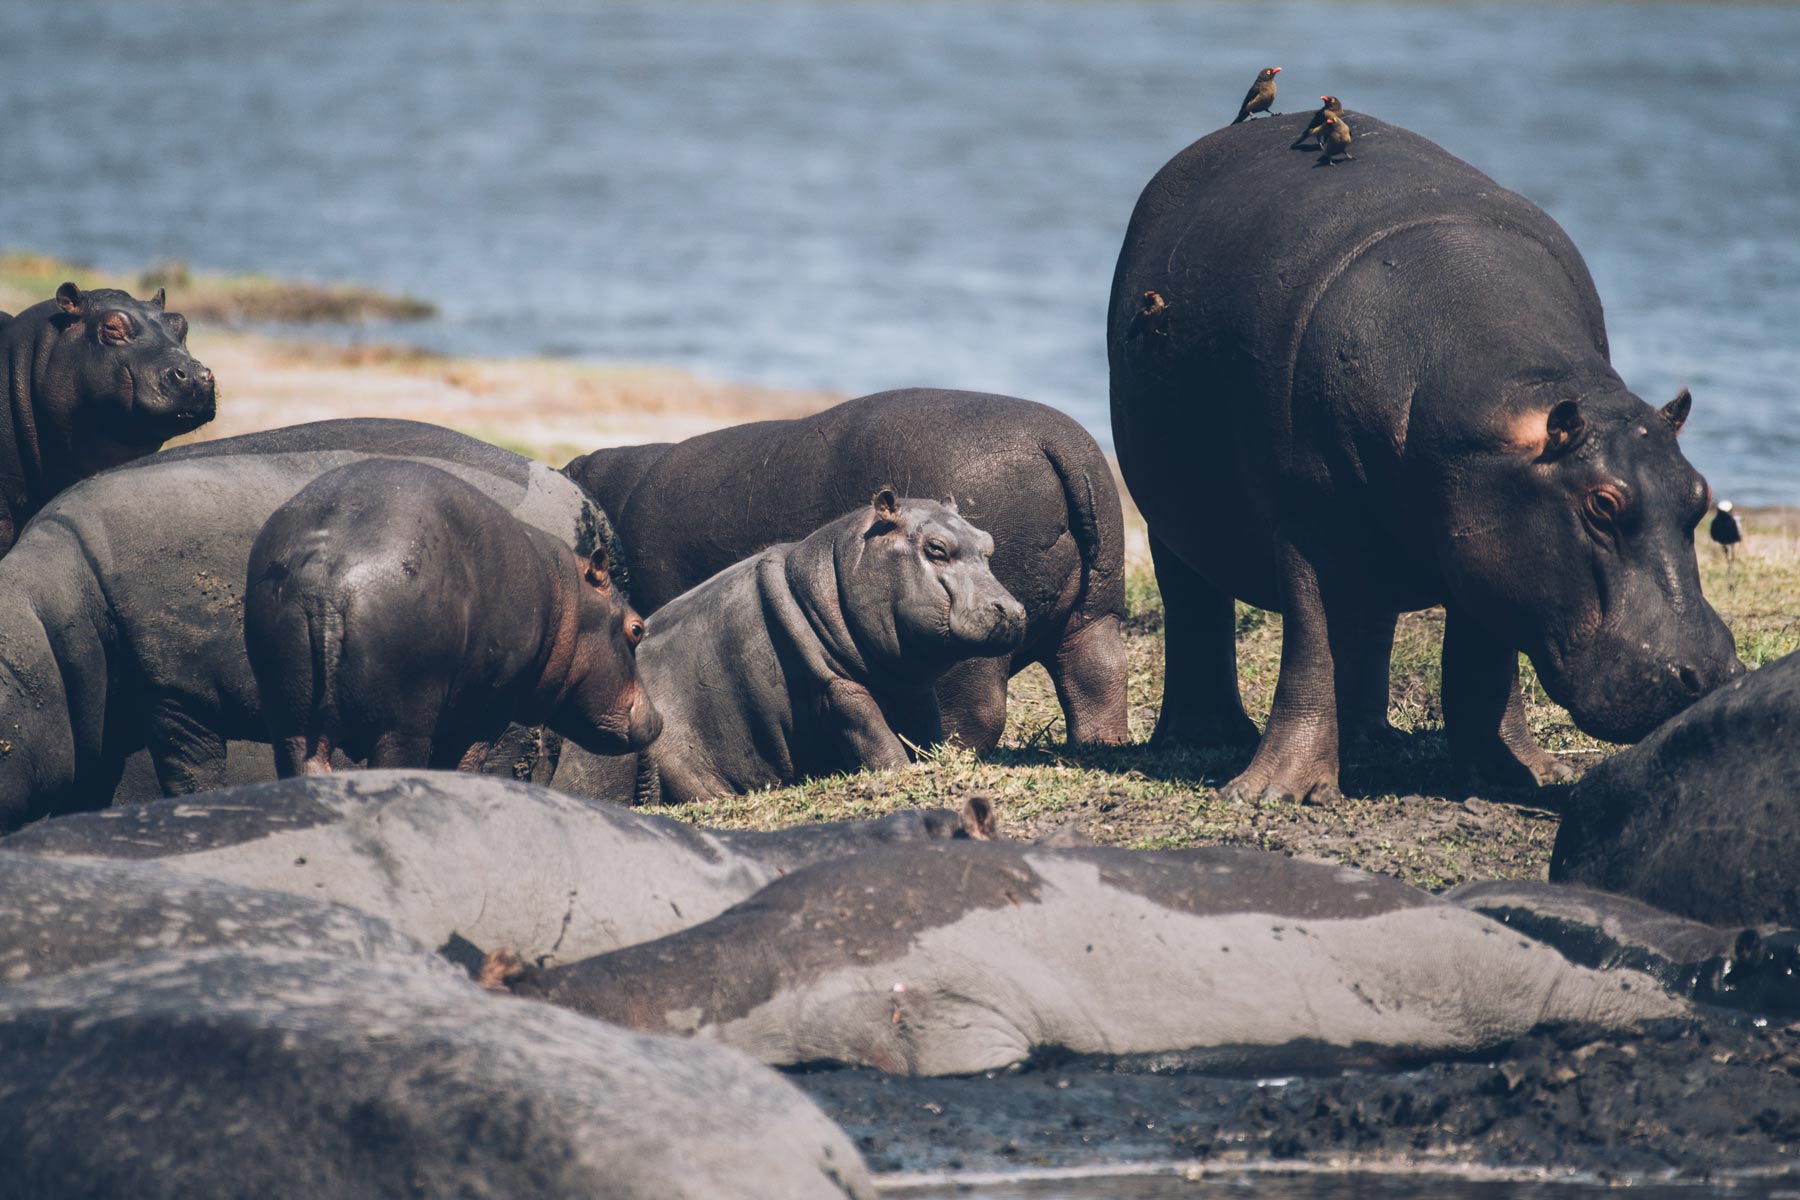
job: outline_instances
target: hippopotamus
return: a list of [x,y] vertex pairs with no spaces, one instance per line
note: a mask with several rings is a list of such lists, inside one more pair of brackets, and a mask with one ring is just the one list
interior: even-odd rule
[[56,977],[0,988],[0,1121],[8,1131],[1,1156],[9,1196],[160,1200],[251,1195],[269,1200],[387,1200],[399,1196],[507,1196],[516,1200],[874,1198],[866,1169],[845,1135],[788,1081],[727,1048],[628,1033],[548,1006],[527,1006],[485,993],[432,959],[361,961],[288,949],[158,951]]
[[634,657],[644,623],[610,582],[604,544],[583,558],[559,537],[524,523],[477,487],[435,466],[419,461],[370,459],[335,468],[313,480],[272,514],[252,544],[244,590],[244,635],[280,777],[330,772],[334,748],[376,767],[481,768],[508,724],[544,725],[595,754],[622,754],[647,746],[660,733],[660,718],[636,676]]
[[[1446,735],[1458,763],[1495,784],[1531,786],[1571,774],[1528,734],[1518,682],[1518,653],[1528,655],[1548,693],[1588,734],[1630,742],[1741,671],[1731,634],[1701,592],[1692,536],[1711,494],[1676,442],[1692,401],[1686,390],[1657,409],[1633,394],[1611,365],[1600,301],[1579,252],[1549,215],[1422,137],[1364,114],[1350,114],[1360,152],[1350,169],[1317,170],[1312,157],[1289,148],[1308,120],[1302,113],[1220,130],[1180,152],[1147,185],[1132,216],[1114,276],[1108,331],[1113,431],[1122,474],[1146,520],[1166,617],[1166,678],[1156,742],[1255,741],[1236,688],[1233,597],[1283,614],[1282,666],[1267,727],[1231,793],[1331,797],[1337,788],[1340,743],[1354,734],[1385,731],[1394,615],[1441,604],[1445,608],[1442,702]],[[1166,301],[1157,330],[1133,329],[1146,290]]]
[[801,540],[888,481],[906,495],[954,499],[965,519],[994,536],[993,574],[1027,611],[1026,637],[1009,657],[971,659],[952,666],[936,684],[945,732],[972,749],[996,746],[1005,726],[1008,677],[1037,661],[1045,667],[1061,700],[1068,737],[1074,743],[1119,744],[1128,741],[1125,652],[1120,627],[1126,613],[1122,509],[1110,466],[1093,438],[1069,416],[1038,403],[1006,396],[937,389],[906,389],[852,399],[806,418],[749,423],[669,443],[601,449],[572,460],[563,470],[591,493],[617,524],[631,565],[634,601],[646,615],[740,560],[775,544]]
[[8,417],[0,434],[0,556],[10,550],[24,525],[50,498],[80,479],[157,450],[167,440],[200,427],[215,416],[216,391],[213,373],[193,358],[186,347],[188,324],[181,314],[165,311],[164,289],[143,302],[118,289],[83,289],[66,281],[52,298],[11,316],[0,312],[0,374],[9,397]]
[[1130,1062],[1266,1069],[1412,1061],[1487,1050],[1543,1024],[1578,1023],[1611,1028],[1688,1011],[1647,975],[1630,969],[1592,970],[1485,917],[1387,877],[1238,847],[1144,852],[1113,848],[1044,849],[1013,843],[968,841],[887,848],[793,872],[702,926],[561,968],[524,968],[502,949],[491,949],[483,978],[631,1029],[699,1036],[738,1047],[771,1064],[840,1063],[907,1075],[965,1074],[1003,1068],[1049,1051],[1120,1057]]
[[120,860],[63,859],[0,849],[0,985],[78,970],[153,949],[183,949],[277,947],[365,960],[422,956],[426,949],[376,917],[313,897],[242,886],[182,874],[155,863]]
[[84,481],[51,500],[0,564],[0,832],[42,815],[105,806],[113,795],[127,754],[147,746],[164,793],[183,794],[217,787],[227,779],[227,740],[266,742],[268,733],[243,639],[243,589],[252,543],[271,514],[315,478],[348,462],[377,457],[416,459],[440,467],[473,484],[524,522],[557,537],[584,556],[605,543],[611,562],[623,561],[604,516],[579,487],[547,467],[453,431],[411,421],[355,419],[301,425],[168,450]]
[[610,797],[631,784],[638,802],[684,802],[794,782],[809,775],[905,766],[909,752],[944,740],[934,684],[951,665],[971,658],[992,657],[1017,646],[1025,630],[1025,612],[988,569],[995,541],[960,517],[953,505],[899,497],[885,486],[865,506],[831,521],[800,542],[775,545],[725,570],[652,614],[638,657],[639,669],[665,720],[665,735],[633,761],[565,754],[552,781],[557,787]]
[[1720,689],[1654,732],[1649,738],[1590,769],[1567,797],[1550,864],[1550,879],[1622,893],[1696,921],[1733,926],[1800,926],[1800,743],[1800,652],[1774,661]]
[[1586,967],[1629,967],[1653,976],[1666,990],[1700,1004],[1737,1009],[1788,1019],[1800,1017],[1800,934],[1791,929],[1714,926],[1683,918],[1633,899],[1581,886],[1537,881],[1475,881],[1450,890],[1444,897],[1557,948],[1566,957]]
[[330,901],[370,914],[428,947],[470,953],[463,946],[510,946],[533,962],[569,962],[672,933],[711,918],[791,870],[885,845],[994,834],[992,813],[977,801],[961,812],[911,809],[874,820],[829,823],[773,832],[711,830],[510,780],[442,772],[373,770],[284,780],[43,820],[0,840],[0,852],[61,858],[145,860],[179,875]]

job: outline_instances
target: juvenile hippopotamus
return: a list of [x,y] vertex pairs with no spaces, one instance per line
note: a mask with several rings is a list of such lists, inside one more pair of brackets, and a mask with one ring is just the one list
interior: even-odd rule
[[1694,920],[1732,926],[1800,926],[1800,676],[1800,652],[1768,664],[1712,694],[1632,748],[1609,758],[1585,774],[1566,801],[1550,865],[1550,879],[1626,894]]
[[611,562],[622,561],[605,519],[578,486],[546,467],[453,431],[417,422],[361,419],[301,425],[169,450],[83,481],[51,501],[0,565],[0,831],[39,816],[108,804],[128,754],[147,745],[164,792],[182,794],[217,787],[226,780],[228,740],[266,742],[268,732],[244,643],[243,586],[252,543],[271,514],[313,479],[348,462],[380,457],[425,461],[470,482],[523,521],[562,540],[583,556],[605,543]]
[[[800,542],[774,546],[722,572],[653,613],[638,658],[639,669],[665,720],[664,738],[641,754],[637,800],[680,803],[789,783],[811,775],[905,766],[909,751],[944,740],[934,684],[955,662],[1001,654],[1018,644],[1026,626],[1024,608],[997,581],[987,565],[995,542],[943,503],[898,498],[892,488],[882,488],[867,505],[828,523]],[[616,796],[635,768],[629,760],[594,760],[567,753],[553,781],[559,787]]]
[[52,298],[10,317],[0,313],[0,376],[8,393],[8,420],[0,424],[0,555],[9,551],[27,520],[53,496],[76,481],[120,463],[152,453],[168,439],[197,428],[214,417],[216,392],[212,373],[186,350],[187,320],[166,310],[163,289],[144,302],[116,289],[83,289],[68,281]]
[[492,952],[484,977],[509,977],[512,990],[644,1031],[697,1035],[736,1046],[772,1064],[845,1063],[905,1074],[962,1074],[1002,1068],[1045,1050],[1268,1069],[1424,1059],[1489,1049],[1542,1024],[1581,1023],[1607,1028],[1687,1011],[1649,976],[1627,969],[1593,971],[1482,916],[1386,877],[1247,849],[1214,847],[1160,853],[1104,848],[1050,850],[1005,843],[956,842],[886,849],[791,874],[705,924],[666,938],[552,970],[519,967],[502,951]]
[[711,918],[790,870],[887,845],[993,834],[991,813],[977,803],[959,814],[944,810],[908,810],[870,821],[828,823],[772,832],[711,830],[510,780],[441,772],[377,770],[298,778],[43,820],[0,841],[0,853],[89,860],[97,858],[145,860],[176,874],[335,902],[378,918],[431,948],[508,945],[532,962],[567,962],[667,935]]
[[1010,657],[972,659],[952,666],[936,685],[945,732],[975,750],[994,747],[1005,728],[1008,677],[1035,662],[1043,664],[1057,691],[1071,742],[1113,744],[1127,742],[1126,663],[1120,624],[1125,615],[1123,528],[1120,503],[1110,466],[1093,438],[1070,417],[1046,406],[1013,397],[938,389],[906,389],[860,397],[805,418],[744,424],[675,443],[604,449],[574,459],[563,470],[589,491],[619,526],[631,566],[634,601],[646,615],[727,567],[774,544],[801,540],[889,481],[904,495],[954,498],[964,519],[994,536],[993,574],[1027,611],[1026,636]]
[[374,767],[481,768],[510,722],[547,727],[596,754],[621,754],[647,746],[660,732],[660,719],[637,677],[633,658],[645,626],[609,578],[604,545],[584,558],[557,536],[526,524],[475,486],[435,466],[416,461],[372,459],[341,466],[316,478],[271,515],[251,547],[245,590],[244,633],[280,777],[330,772],[335,748]]
[[0,1122],[8,1132],[1,1153],[8,1196],[165,1200],[252,1196],[270,1200],[391,1200],[395,1197],[505,1196],[517,1200],[767,1200],[873,1200],[875,1192],[848,1138],[787,1080],[725,1048],[635,1035],[566,1012],[494,998],[430,959],[368,961],[268,948],[246,951],[159,951],[74,973],[0,988]]
[[[1691,403],[1686,390],[1658,410],[1634,395],[1611,367],[1600,301],[1578,251],[1547,214],[1423,138],[1366,115],[1350,113],[1360,149],[1353,169],[1315,170],[1313,157],[1288,148],[1308,119],[1298,114],[1217,131],[1178,154],[1142,192],[1114,274],[1108,337],[1114,436],[1123,475],[1146,519],[1166,616],[1168,668],[1156,738],[1164,743],[1255,739],[1235,681],[1233,597],[1284,614],[1281,670],[1268,725],[1250,765],[1229,787],[1238,794],[1334,794],[1341,741],[1355,732],[1384,730],[1394,614],[1444,605],[1443,706],[1446,734],[1460,763],[1506,785],[1565,778],[1569,770],[1533,742],[1524,723],[1517,654],[1528,654],[1550,696],[1595,737],[1631,741],[1739,672],[1732,636],[1701,593],[1692,538],[1710,491],[1676,444]],[[1147,289],[1167,299],[1159,336],[1131,336],[1131,322]]]

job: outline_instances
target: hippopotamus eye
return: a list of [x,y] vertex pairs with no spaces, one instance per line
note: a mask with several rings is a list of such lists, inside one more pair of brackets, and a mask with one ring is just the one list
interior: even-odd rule
[[931,540],[926,542],[924,549],[927,557],[934,561],[947,561],[949,557],[949,551],[945,544],[936,540]]
[[131,339],[133,331],[130,319],[121,313],[113,312],[108,314],[101,320],[100,331],[102,340],[109,343],[122,343]]
[[1625,504],[1623,496],[1611,487],[1601,486],[1591,490],[1587,495],[1585,504],[1588,516],[1597,524],[1610,529],[1616,525],[1624,510]]
[[629,644],[635,647],[643,640],[646,630],[644,622],[635,616],[625,624],[625,636]]

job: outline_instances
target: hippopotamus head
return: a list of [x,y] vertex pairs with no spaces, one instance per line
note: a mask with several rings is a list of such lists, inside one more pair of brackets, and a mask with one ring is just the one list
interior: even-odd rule
[[1701,593],[1693,532],[1710,505],[1710,488],[1681,452],[1675,440],[1692,404],[1686,389],[1659,411],[1622,389],[1584,396],[1557,382],[1549,395],[1514,409],[1502,449],[1483,466],[1466,465],[1448,499],[1446,577],[1457,601],[1528,653],[1550,698],[1567,708],[1581,729],[1604,740],[1633,741],[1742,670],[1731,633]]
[[69,431],[77,478],[154,450],[167,439],[195,429],[214,417],[216,399],[213,373],[190,355],[186,347],[188,324],[183,315],[164,311],[165,295],[161,288],[146,302],[114,289],[83,290],[67,281],[57,291],[51,325],[57,330],[39,386],[38,410],[56,414],[55,421]]
[[919,668],[912,673],[935,675],[957,660],[1005,655],[1021,645],[1026,631],[1025,609],[992,574],[989,563],[994,546],[993,537],[964,521],[952,503],[898,498],[893,486],[878,489],[865,516],[849,526],[855,545],[847,565],[840,552],[839,584],[844,590],[843,614],[852,635],[865,654],[877,654],[892,666]]
[[581,564],[569,682],[545,723],[594,754],[615,755],[645,748],[659,736],[663,722],[638,675],[635,649],[645,636],[645,623],[610,579],[604,544]]

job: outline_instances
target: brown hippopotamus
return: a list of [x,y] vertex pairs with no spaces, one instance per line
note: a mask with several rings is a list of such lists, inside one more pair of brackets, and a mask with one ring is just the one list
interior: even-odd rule
[[334,748],[376,767],[481,768],[509,723],[546,726],[595,754],[621,754],[647,746],[660,732],[660,718],[635,673],[635,647],[644,635],[643,623],[608,577],[604,544],[583,558],[561,539],[520,520],[473,485],[425,462],[371,458],[321,474],[271,515],[251,547],[244,593],[244,634],[280,776],[329,773]]
[[[810,775],[906,765],[909,751],[944,739],[934,684],[956,662],[1004,653],[1020,644],[1026,613],[988,569],[994,539],[959,516],[953,506],[917,499],[901,500],[891,487],[880,489],[867,505],[828,523],[800,542],[774,546],[721,572],[651,615],[638,667],[665,720],[665,736],[642,755],[638,800],[681,802],[793,782]],[[553,785],[610,799],[628,790],[617,778],[632,762],[565,754]]]
[[25,522],[53,496],[76,481],[118,464],[154,452],[168,439],[190,431],[213,419],[216,393],[213,373],[187,353],[187,319],[165,310],[163,289],[144,302],[116,289],[81,289],[70,281],[59,288],[55,297],[12,316],[0,313],[0,376],[8,393],[8,417],[0,434],[0,555],[10,550]]
[[[1182,151],[1147,184],[1132,217],[1114,275],[1108,335],[1114,437],[1124,477],[1146,519],[1167,621],[1167,673],[1156,739],[1172,742],[1255,739],[1235,681],[1233,597],[1284,614],[1281,670],[1270,719],[1251,764],[1230,786],[1238,793],[1333,794],[1343,738],[1386,726],[1388,656],[1396,613],[1444,605],[1443,713],[1454,755],[1502,783],[1566,778],[1568,769],[1534,743],[1524,723],[1517,655],[1528,654],[1548,692],[1589,734],[1632,741],[1740,671],[1731,634],[1702,595],[1692,540],[1710,493],[1675,441],[1691,405],[1686,391],[1658,410],[1632,393],[1611,366],[1601,305],[1580,254],[1550,216],[1423,138],[1365,115],[1349,114],[1362,150],[1353,170],[1321,170],[1290,146],[1309,118],[1297,114],[1218,131]],[[1131,336],[1132,321],[1147,289],[1167,300],[1157,336]]]
[[1005,729],[1008,676],[1041,662],[1056,688],[1072,743],[1120,744],[1128,740],[1125,652],[1119,626],[1125,615],[1123,523],[1112,470],[1092,437],[1069,416],[1041,404],[1002,395],[924,388],[884,392],[847,401],[809,417],[742,424],[678,442],[604,449],[574,459],[563,470],[591,493],[618,525],[630,564],[633,601],[646,615],[725,568],[774,544],[801,540],[888,481],[906,495],[954,498],[964,519],[994,536],[993,574],[1026,610],[1027,633],[1011,657],[971,659],[951,666],[936,685],[945,732],[977,750],[993,747]]

